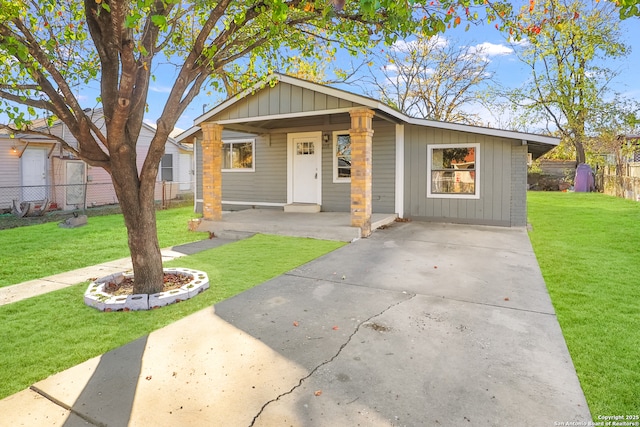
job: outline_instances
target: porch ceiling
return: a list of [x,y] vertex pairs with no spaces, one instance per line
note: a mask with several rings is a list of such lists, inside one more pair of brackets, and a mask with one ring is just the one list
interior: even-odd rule
[[[225,129],[248,132],[261,133],[270,133],[275,130],[284,129],[291,131],[322,127],[325,131],[334,128],[348,128],[352,124],[348,110],[336,113],[326,112],[325,114],[304,116],[288,117],[271,117],[264,119],[259,117],[249,118],[241,118],[225,120],[217,122],[223,125]],[[383,112],[376,111],[376,116],[374,116],[374,122],[387,121],[398,123],[398,121],[390,117]]]

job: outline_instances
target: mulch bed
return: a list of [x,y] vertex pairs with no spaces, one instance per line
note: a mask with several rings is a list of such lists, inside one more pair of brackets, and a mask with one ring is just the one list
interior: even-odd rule
[[[104,292],[114,295],[133,295],[134,278],[124,278],[120,284],[113,281],[105,284]],[[193,280],[191,275],[179,273],[164,273],[164,286],[162,291],[168,291],[179,288]]]

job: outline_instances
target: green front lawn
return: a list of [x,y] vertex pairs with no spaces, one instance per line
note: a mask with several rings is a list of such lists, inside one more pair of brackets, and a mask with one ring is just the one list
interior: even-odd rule
[[[127,234],[122,214],[90,217],[86,226],[70,229],[61,228],[54,222],[9,229],[0,231],[0,287],[6,286],[117,259],[128,257]],[[208,234],[188,231],[188,221],[195,217],[192,206],[173,209],[157,211],[157,223],[159,243],[162,248],[204,239]]]
[[203,270],[209,274],[211,288],[193,299],[150,311],[103,313],[84,305],[82,296],[88,284],[81,284],[0,307],[0,399],[28,387],[35,382],[136,339],[199,310],[214,304],[279,275],[343,245],[339,242],[277,236],[257,235],[253,237],[172,261],[165,266],[179,266]]
[[640,415],[640,203],[599,194],[530,192],[528,196],[529,220],[533,228],[529,234],[579,378],[594,420],[600,415]]

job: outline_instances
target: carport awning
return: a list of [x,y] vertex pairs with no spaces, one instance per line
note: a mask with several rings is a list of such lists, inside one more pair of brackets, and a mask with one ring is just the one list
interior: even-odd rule
[[532,154],[533,160],[540,157],[556,147],[556,145],[549,144],[538,142],[527,141],[528,152]]

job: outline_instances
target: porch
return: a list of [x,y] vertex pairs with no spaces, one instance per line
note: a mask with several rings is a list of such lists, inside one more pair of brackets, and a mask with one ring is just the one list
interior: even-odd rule
[[[360,227],[351,226],[351,215],[347,212],[329,212],[309,213],[289,212],[273,209],[248,209],[234,212],[224,211],[220,220],[201,220],[197,230],[213,232],[217,237],[232,238],[239,238],[256,233],[273,234],[350,242],[362,237]],[[371,227],[372,231],[395,221],[396,214],[387,214],[373,213],[371,217]]]

